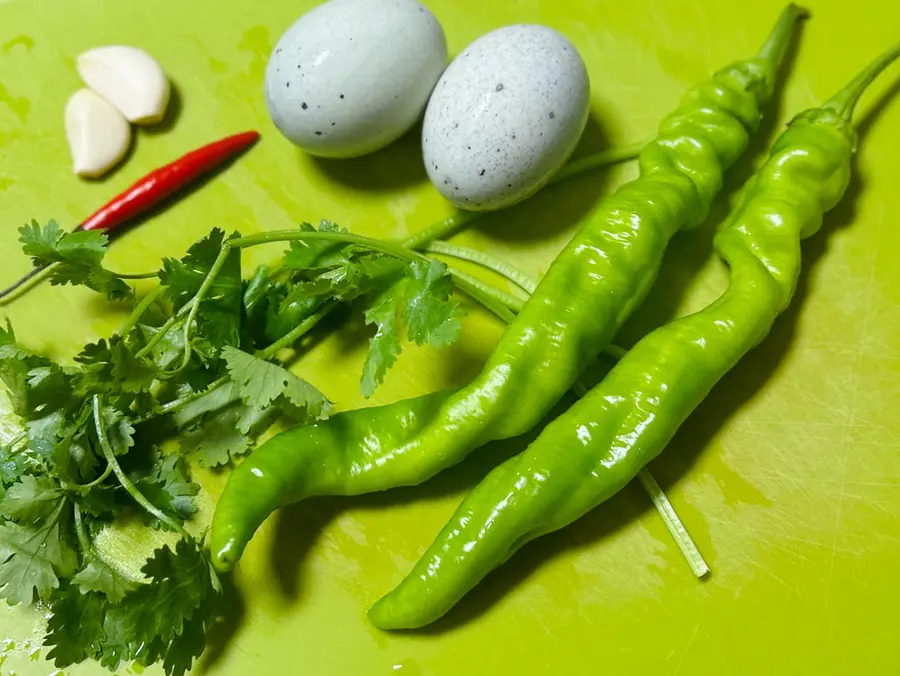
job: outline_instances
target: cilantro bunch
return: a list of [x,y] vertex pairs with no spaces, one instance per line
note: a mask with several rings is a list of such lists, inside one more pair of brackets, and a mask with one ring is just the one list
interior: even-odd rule
[[[22,433],[0,447],[0,596],[11,604],[44,604],[51,612],[44,643],[58,668],[92,658],[114,671],[124,662],[161,663],[168,674],[184,674],[203,650],[206,634],[220,611],[223,588],[191,520],[199,487],[191,478],[190,466],[222,467],[250,449],[256,438],[280,416],[303,422],[326,418],[333,405],[320,390],[276,360],[339,304],[358,300],[375,331],[362,376],[362,392],[370,396],[395,361],[405,340],[442,347],[458,339],[463,312],[451,296],[455,283],[477,292],[477,283],[460,275],[454,280],[445,265],[392,243],[352,235],[330,223],[246,237],[216,229],[192,246],[182,259],[165,259],[159,272],[126,276],[103,267],[107,238],[96,232],[64,233],[54,222],[24,226],[20,232],[23,248],[37,266],[50,264],[50,283],[87,286],[117,303],[129,303],[133,310],[118,334],[86,346],[65,365],[21,347],[10,325],[0,329],[0,376],[13,409],[22,422]],[[172,535],[149,555],[139,578],[103,555],[96,545],[98,534],[132,512],[141,516],[146,526]],[[241,249],[274,242],[289,242],[280,259],[242,279]],[[157,277],[160,284],[138,300],[129,283],[131,279]]]

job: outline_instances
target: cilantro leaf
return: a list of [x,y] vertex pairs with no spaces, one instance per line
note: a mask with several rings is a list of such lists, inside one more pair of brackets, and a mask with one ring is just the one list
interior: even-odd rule
[[35,221],[20,228],[20,238],[25,254],[31,256],[35,266],[55,265],[50,274],[51,285],[84,285],[107,296],[111,300],[129,300],[133,295],[133,291],[123,280],[104,268],[101,264],[107,250],[108,238],[104,233],[93,231],[63,232],[55,221],[50,220],[43,228]]
[[94,557],[78,575],[79,583],[62,589],[53,604],[44,645],[52,647],[48,655],[60,669],[92,657],[111,670],[117,669],[122,662],[134,660],[145,666],[162,661],[164,672],[170,676],[183,676],[203,651],[206,635],[218,615],[222,593],[219,581],[197,541],[180,540],[173,550],[167,546],[157,549],[142,569],[148,579],[147,583],[135,584],[121,578],[113,581],[109,567]]
[[111,603],[118,603],[124,599],[127,593],[133,590],[137,585],[107,563],[95,555],[90,555],[85,566],[72,578],[71,582],[79,587],[82,594],[86,595],[90,592],[96,592],[104,594]]
[[[184,459],[174,454],[163,455],[155,448],[151,458],[151,465],[149,469],[132,473],[131,478],[138,490],[154,505],[168,515],[180,521],[184,521],[191,517],[197,510],[194,499],[199,491],[199,486],[191,481],[187,464]],[[149,524],[154,527],[160,527],[158,520],[152,519]]]
[[23,250],[25,254],[32,257],[36,267],[50,263],[65,262],[90,266],[99,265],[106,253],[107,239],[106,235],[97,231],[79,231],[67,233],[61,229],[56,221],[52,220],[42,227],[34,220],[19,230]]
[[140,586],[119,605],[129,611],[131,622],[129,644],[144,648],[141,652],[134,651],[134,657],[145,666],[164,658],[164,667],[167,674],[183,674],[203,651],[204,637],[215,619],[221,596],[221,585],[197,542],[183,539],[176,544],[174,553],[168,546],[157,549],[142,570],[151,582]]
[[[336,261],[336,254],[347,246],[345,243],[322,240],[295,240],[290,243],[290,249],[284,254],[283,262],[286,268],[294,270],[302,270],[320,267]],[[340,228],[334,223],[322,220],[318,230],[309,223],[305,222],[300,224],[299,229],[305,232],[341,232]]]
[[453,284],[445,265],[436,261],[417,260],[407,264],[403,277],[382,292],[365,314],[366,323],[377,325],[376,333],[370,341],[370,346],[364,366],[361,387],[365,397],[371,396],[397,358],[401,350],[401,339],[404,333],[409,340],[419,345],[430,344],[436,347],[445,347],[458,339],[461,329],[462,309],[451,298]]
[[[197,319],[199,333],[217,349],[227,345],[239,344],[243,288],[241,277],[240,249],[234,249],[229,252],[224,265],[212,284],[208,294],[198,310]],[[224,232],[216,227],[209,235],[192,246],[182,260],[164,259],[160,277],[176,309],[180,309],[196,295],[218,256],[225,241]]]
[[14,484],[22,477],[40,470],[40,466],[36,458],[28,451],[22,451],[16,452],[6,445],[0,445],[0,497],[2,497],[6,488]]
[[36,408],[57,398],[64,398],[69,394],[67,381],[59,367],[48,359],[37,356],[19,346],[11,325],[7,324],[6,328],[0,327],[0,379],[6,387],[9,398],[15,413],[23,417],[30,417]]
[[34,602],[35,597],[47,601],[53,590],[59,587],[59,580],[72,574],[77,565],[77,556],[71,545],[62,513],[66,501],[61,500],[53,514],[38,525],[23,525],[10,521],[0,524],[0,596],[12,605],[20,603],[29,605]]
[[397,358],[401,350],[400,337],[398,333],[396,298],[397,288],[403,282],[398,282],[383,292],[372,306],[365,311],[365,324],[374,324],[378,327],[375,334],[370,340],[369,350],[364,364],[361,385],[363,395],[367,397],[371,396]]
[[24,475],[7,489],[6,494],[0,504],[0,513],[8,519],[27,523],[31,523],[50,514],[57,505],[61,493],[57,483],[45,475],[39,476]]
[[134,394],[149,391],[156,380],[158,373],[151,365],[137,358],[121,336],[115,335],[108,340],[102,339],[97,342],[85,346],[74,360],[83,366],[74,379],[83,398],[88,398],[93,394],[98,392],[112,394]]
[[[170,330],[152,347],[151,354],[154,363],[158,369],[166,370],[172,367],[184,355],[184,332],[179,330]],[[141,332],[146,344],[150,342],[160,332],[159,328],[141,324],[138,328]]]
[[203,467],[215,467],[228,464],[233,458],[247,452],[252,444],[251,438],[239,428],[247,426],[241,406],[232,406],[214,415],[204,417],[202,424],[189,430],[183,434],[181,448],[184,453]]
[[52,614],[48,622],[47,633],[43,644],[52,648],[47,655],[47,660],[53,660],[57,667],[65,667],[100,655],[106,638],[104,631],[104,617],[107,601],[103,594],[93,592],[81,593],[78,587],[69,587],[59,595],[52,608]]
[[175,305],[175,310],[179,309],[195,296],[219,254],[225,239],[225,232],[218,228],[214,228],[209,235],[192,245],[185,256],[180,260],[169,258],[163,259],[163,268],[159,275],[162,283],[166,288],[166,293]]
[[115,408],[107,406],[102,410],[106,429],[110,445],[117,456],[126,454],[130,448],[134,446],[134,436],[135,430],[130,421],[122,412]]
[[227,366],[231,379],[238,384],[240,393],[245,403],[264,409],[274,401],[282,397],[292,404],[296,409],[304,412],[308,418],[321,419],[327,416],[332,406],[323,394],[309,383],[284,368],[258,358],[233,347],[226,347],[222,352],[222,356]]
[[458,340],[461,329],[461,319],[464,313],[457,303],[450,299],[453,289],[453,282],[447,271],[446,265],[437,261],[417,260],[409,264],[405,293],[406,297],[403,309],[403,320],[407,328],[409,339],[419,345],[430,344],[436,347],[445,347]]

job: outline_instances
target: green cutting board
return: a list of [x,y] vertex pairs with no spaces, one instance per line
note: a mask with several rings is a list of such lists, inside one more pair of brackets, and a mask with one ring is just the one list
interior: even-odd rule
[[[856,176],[843,203],[827,216],[822,232],[804,246],[805,268],[794,303],[765,342],[726,377],[653,467],[714,571],[704,583],[694,579],[643,492],[635,485],[566,530],[533,543],[471,593],[444,621],[421,633],[385,634],[368,625],[366,607],[403,577],[466,492],[501,457],[522,448],[522,441],[493,446],[425,486],[359,499],[321,499],[276,514],[252,543],[236,577],[235,600],[197,672],[207,674],[450,676],[458,674],[899,674],[900,570],[900,265],[900,100],[882,101],[900,77],[896,66],[866,95]],[[163,256],[177,256],[213,226],[252,232],[327,218],[367,235],[403,236],[451,213],[427,181],[414,134],[372,157],[340,162],[312,160],[283,140],[268,120],[261,92],[265,60],[281,32],[313,3],[248,0],[0,0],[0,282],[10,282],[29,267],[16,245],[16,227],[33,218],[73,225],[113,194],[147,171],[203,143],[242,129],[259,128],[265,139],[250,154],[186,199],[120,238],[110,254],[111,266],[128,272],[152,269]],[[565,0],[431,0],[454,52],[490,29],[515,22],[543,22],[565,33],[581,51],[591,75],[594,115],[579,153],[646,138],[687,88],[726,63],[755,51],[780,9],[779,1]],[[784,89],[748,159],[736,167],[708,225],[674,240],[657,287],[618,341],[627,345],[660,322],[706,304],[728,279],[711,251],[711,232],[774,136],[791,115],[826,98],[900,35],[900,10],[895,0],[815,1]],[[174,113],[161,129],[141,130],[129,160],[105,182],[87,183],[71,175],[61,116],[66,99],[79,84],[73,60],[83,50],[110,42],[142,46],[159,59],[177,86]],[[597,201],[636,171],[628,165],[546,190],[527,205],[487,218],[461,239],[539,275]],[[88,292],[42,285],[2,310],[29,347],[66,359],[82,344],[112,333],[123,316]],[[502,329],[496,320],[473,309],[460,344],[443,352],[408,349],[373,401],[379,403],[464,382],[479,368]],[[297,368],[343,408],[362,406],[358,383],[367,330],[359,320],[313,349]],[[1,608],[0,675],[53,673],[39,652],[39,613]],[[205,519],[226,477],[203,474]],[[83,663],[65,674],[102,674],[99,666]]]

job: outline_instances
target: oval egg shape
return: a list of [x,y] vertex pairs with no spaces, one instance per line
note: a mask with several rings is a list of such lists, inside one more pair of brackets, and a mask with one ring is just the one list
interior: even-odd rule
[[447,50],[443,31],[434,14],[414,0],[333,0],[315,8],[296,21],[279,40],[267,65],[265,80],[265,96],[267,107],[275,125],[289,140],[312,154],[327,157],[354,157],[380,149],[395,140],[412,127],[419,118],[438,79],[446,66]]
[[423,152],[429,177],[440,192],[458,207],[470,210],[491,210],[509,206],[526,198],[539,190],[566,161],[574,150],[585,127],[589,111],[590,85],[584,63],[574,46],[558,32],[540,25],[515,25],[498,29],[474,41],[451,63],[437,84],[427,107],[423,130]]

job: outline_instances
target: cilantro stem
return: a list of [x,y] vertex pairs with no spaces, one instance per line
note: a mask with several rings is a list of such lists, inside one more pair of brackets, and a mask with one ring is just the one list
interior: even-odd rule
[[123,471],[108,440],[106,427],[102,417],[100,396],[95,394],[92,399],[93,416],[96,433],[104,456],[119,482],[126,491],[143,509],[176,532],[187,538],[191,537],[181,524],[171,518],[151,503],[135,486]]
[[107,466],[103,473],[94,480],[86,484],[72,484],[72,487],[79,490],[84,490],[93,488],[102,483],[107,479],[112,472],[112,467],[108,463]]
[[443,255],[471,262],[497,273],[528,293],[533,293],[536,287],[536,282],[525,272],[512,265],[481,251],[464,246],[449,244],[442,241],[434,241],[423,248],[424,252]]
[[457,286],[462,290],[471,295],[472,290],[475,289],[481,297],[489,297],[496,303],[515,313],[521,312],[524,305],[524,301],[474,277],[455,269],[450,268],[451,273]]
[[421,255],[396,242],[347,233],[310,231],[297,229],[270,231],[228,240],[224,245],[225,248],[246,248],[264,244],[291,241],[322,240],[362,246],[369,249],[411,261],[420,259]]
[[146,273],[120,273],[109,271],[112,275],[121,279],[134,280],[150,279],[159,277],[159,273],[155,271]]
[[[293,229],[273,231],[232,239],[225,243],[224,247],[244,248],[277,242],[292,241],[321,240],[338,242],[360,246],[409,261],[428,260],[425,256],[409,249],[399,243],[346,233],[324,232],[313,232]],[[492,296],[495,302],[518,311],[522,306],[522,301],[457,270],[448,267],[448,271],[460,289],[468,293],[475,288],[483,296]]]
[[322,319],[335,309],[339,303],[335,301],[330,301],[325,303],[316,311],[308,316],[293,329],[264,349],[256,352],[255,356],[261,359],[268,359],[274,356],[281,349],[289,347],[293,344],[301,337],[307,333]]
[[405,247],[416,250],[422,248],[431,242],[450,237],[457,234],[482,215],[482,212],[472,212],[461,211],[436,223],[406,239],[402,242]]
[[698,579],[708,574],[710,569],[677,513],[663,490],[646,467],[638,473],[638,479],[648,494],[670,533],[687,561],[692,571]]
[[158,332],[152,337],[148,343],[135,354],[135,357],[139,359],[144,357],[151,352],[154,347],[158,344],[180,319],[179,315],[175,314],[170,317],[160,328]]
[[[594,169],[601,168],[636,158],[647,144],[649,139],[618,148],[614,148],[594,154],[571,162],[562,168],[547,184],[550,185],[570,179]],[[420,249],[437,240],[445,239],[458,233],[472,222],[488,212],[460,211],[403,240],[402,245],[411,249]]]
[[80,508],[77,503],[73,503],[73,514],[76,534],[80,549],[84,555],[90,554],[93,550],[89,540],[87,537]]
[[143,315],[159,298],[165,291],[165,286],[158,285],[145,295],[137,305],[119,330],[119,334],[125,337],[134,328]]
[[[270,359],[282,349],[289,347],[301,337],[307,333],[323,318],[333,311],[338,303],[333,301],[324,304],[314,313],[307,317],[293,329],[281,338],[264,349],[256,352],[255,356],[262,359]],[[223,376],[210,384],[205,390],[197,391],[166,403],[158,407],[149,415],[135,420],[136,424],[142,423],[154,417],[165,415],[202,397],[223,386],[230,380],[229,376]]]
[[215,279],[226,262],[232,248],[227,242],[222,247],[218,255],[191,302],[191,306],[183,328],[184,346],[184,353],[182,363],[177,372],[186,368],[190,361],[193,349],[190,342],[192,329],[199,307],[212,286]]
[[613,148],[593,154],[584,157],[570,162],[566,165],[549,181],[549,185],[565,181],[592,170],[608,166],[637,158],[641,152],[653,138],[648,138],[641,141],[617,148]]

